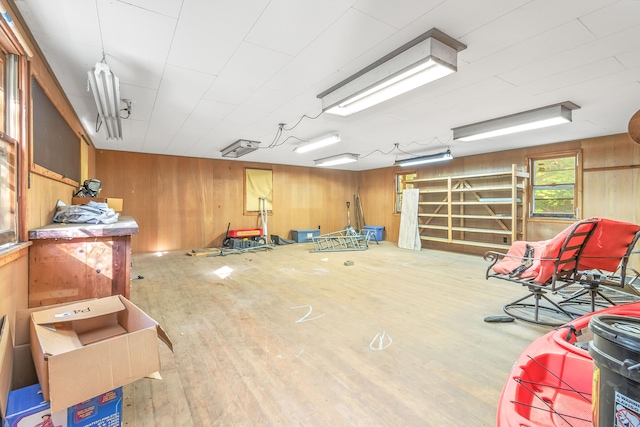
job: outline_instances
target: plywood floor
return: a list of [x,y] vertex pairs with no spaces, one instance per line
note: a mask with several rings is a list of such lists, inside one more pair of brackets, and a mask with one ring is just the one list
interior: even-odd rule
[[[418,252],[400,249],[392,242],[383,242],[361,252],[310,253],[311,244],[284,245],[270,251],[211,257],[190,257],[183,253],[133,255],[132,277],[142,275],[144,279],[131,281],[131,299],[164,326],[174,343],[174,354],[160,342],[163,381],[143,379],[125,387],[124,425],[128,426],[494,426],[496,408],[502,386],[513,363],[528,343],[551,329],[520,322],[493,324],[483,322],[484,316],[502,314],[501,305],[524,294],[525,288],[505,282],[484,280],[485,263],[482,257],[424,250]],[[344,266],[346,260],[354,261],[354,266]]]

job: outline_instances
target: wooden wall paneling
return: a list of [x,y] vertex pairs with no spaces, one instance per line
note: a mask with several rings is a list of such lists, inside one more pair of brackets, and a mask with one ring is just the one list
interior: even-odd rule
[[102,196],[123,198],[123,213],[134,217],[138,223],[140,232],[133,240],[132,248],[135,253],[215,247],[221,246],[229,222],[232,228],[246,228],[261,227],[259,215],[243,215],[244,167],[271,168],[274,172],[274,210],[268,221],[269,233],[290,237],[291,228],[315,228],[320,224],[323,233],[343,229],[346,225],[346,200],[352,200],[357,187],[358,173],[354,172],[210,159],[204,159],[98,150],[96,156],[96,176],[104,183]]
[[5,315],[9,316],[12,331],[13,333],[14,317],[15,310],[28,308],[28,247],[24,246],[11,256],[11,261],[0,266],[0,316]]
[[640,146],[632,141],[628,134],[618,134],[594,138],[586,139],[581,141],[581,145],[584,154],[583,165],[585,169],[626,166],[639,164],[640,158]]
[[[308,169],[302,168],[291,168],[279,166],[274,169],[273,177],[274,183],[274,211],[273,220],[269,232],[291,240],[291,229],[311,229],[323,224],[312,224],[311,219],[311,212],[318,209],[324,201],[325,195],[312,188],[313,177]],[[315,182],[313,188],[318,184]]]
[[399,168],[386,168],[361,172],[359,179],[359,189],[361,201],[363,207],[366,225],[373,226],[384,226],[383,238],[388,241],[397,242],[399,233],[400,213],[394,213],[395,195],[395,173],[403,171]]
[[[353,196],[359,190],[367,224],[385,226],[385,240],[396,241],[399,216],[393,214],[395,167],[359,172],[210,159],[200,159],[96,150],[96,178],[103,180],[104,197],[124,197],[124,213],[133,216],[140,226],[140,234],[133,239],[134,253],[220,246],[229,222],[232,228],[262,227],[258,215],[242,215],[244,167],[271,168],[274,172],[274,211],[269,218],[269,233],[289,238],[292,228],[316,228],[319,224],[323,233],[344,229],[346,225],[346,201],[353,202]],[[525,167],[525,158],[529,155],[582,148],[585,170],[583,216],[595,216],[594,211],[616,219],[639,222],[634,201],[640,170],[627,167],[624,171],[588,171],[588,167],[608,167],[640,162],[640,144],[631,143],[627,134],[580,141],[573,141],[501,152],[499,156],[492,153],[455,159],[448,163],[427,165],[417,170],[419,178],[479,173],[509,168],[513,162],[521,169]],[[569,225],[570,221],[528,221],[527,240],[541,240],[552,237]],[[477,254],[479,249],[462,246],[460,251]],[[448,249],[431,242],[429,248]],[[352,204],[351,211],[353,226],[355,212]]]
[[212,227],[213,241],[206,246],[216,247],[221,246],[229,223],[232,229],[245,228],[250,228],[244,226],[243,207],[243,186],[244,166],[242,163],[230,161],[214,161],[212,196],[215,209],[215,215],[212,219]]
[[101,181],[103,185],[100,195],[104,197],[114,197],[123,199],[123,214],[133,216],[139,226],[139,235],[133,236],[132,243],[133,251],[139,245],[157,247],[157,234],[148,231],[158,226],[157,221],[158,211],[156,207],[155,192],[151,185],[156,183],[152,178],[153,171],[157,169],[156,163],[158,156],[153,156],[137,153],[122,153],[106,150],[96,150],[95,177]]
[[73,186],[36,174],[30,174],[30,187],[27,192],[27,230],[50,224],[52,220],[58,200],[68,204],[71,203],[71,199],[74,192],[77,189]]

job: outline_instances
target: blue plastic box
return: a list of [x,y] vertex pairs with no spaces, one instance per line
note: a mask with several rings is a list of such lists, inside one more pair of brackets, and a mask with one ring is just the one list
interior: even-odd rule
[[43,400],[39,384],[30,386],[9,392],[6,418],[2,420],[2,427],[27,427],[52,425],[56,427],[117,426],[122,425],[122,387],[116,389],[89,400],[55,413],[51,412],[49,402]]
[[320,229],[316,229],[296,230],[292,229],[292,238],[295,242],[299,243],[310,242],[314,236],[315,237],[320,236]]
[[384,226],[364,226],[364,229],[369,233],[373,232],[375,237],[375,240],[379,242],[383,240],[383,234]]

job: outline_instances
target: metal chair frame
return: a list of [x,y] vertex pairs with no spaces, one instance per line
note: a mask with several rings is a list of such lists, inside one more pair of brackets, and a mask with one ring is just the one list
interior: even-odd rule
[[[547,326],[559,326],[573,319],[577,316],[564,308],[547,296],[548,292],[555,294],[561,289],[577,281],[579,260],[584,248],[594,232],[598,223],[596,220],[582,220],[573,225],[555,257],[551,258],[532,258],[533,260],[548,261],[554,261],[553,275],[544,283],[538,283],[531,279],[524,279],[494,272],[493,268],[498,262],[506,257],[511,257],[525,260],[525,257],[518,257],[494,251],[485,252],[484,259],[490,262],[485,275],[485,279],[495,278],[519,284],[528,288],[529,293],[521,298],[505,305],[503,309],[507,314],[517,319]],[[547,321],[540,318],[540,311],[544,311],[559,315],[564,319],[556,321]],[[520,315],[517,310],[523,310],[531,315]],[[549,305],[541,305],[541,301],[546,301]],[[532,303],[526,302],[530,299],[534,299]]]

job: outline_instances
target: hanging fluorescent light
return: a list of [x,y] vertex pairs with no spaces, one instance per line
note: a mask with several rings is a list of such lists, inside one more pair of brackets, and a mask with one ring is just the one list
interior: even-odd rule
[[566,123],[572,121],[572,110],[581,108],[572,102],[565,102],[536,109],[514,114],[469,125],[453,128],[453,140],[471,141],[483,139],[551,126]]
[[437,162],[445,161],[453,159],[453,157],[449,149],[445,152],[439,153],[438,154],[428,155],[412,158],[400,160],[397,160],[394,165],[399,166],[405,167]]
[[260,142],[255,141],[243,140],[241,139],[236,141],[230,145],[224,148],[221,152],[222,157],[233,158],[238,158],[245,155],[258,149]]
[[466,49],[465,45],[434,28],[408,43],[404,45],[350,77],[320,94],[317,97],[322,99],[323,112],[344,116],[348,116],[457,71],[457,52]]
[[107,139],[122,139],[122,126],[120,112],[120,107],[121,103],[118,77],[111,71],[109,66],[105,62],[96,63],[94,68],[88,72],[88,77],[90,86],[93,93],[99,117],[106,129],[107,133]]
[[306,143],[295,148],[294,151],[298,153],[303,153],[324,147],[330,145],[337,143],[341,140],[339,134],[334,133],[327,135],[311,140]]
[[339,165],[353,162],[358,161],[359,155],[351,153],[342,154],[325,158],[316,160],[314,160],[316,166],[325,167]]

